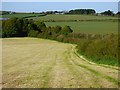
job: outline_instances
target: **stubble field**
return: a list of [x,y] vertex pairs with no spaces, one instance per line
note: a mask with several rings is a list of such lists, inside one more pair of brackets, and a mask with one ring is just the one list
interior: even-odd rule
[[118,69],[116,68],[112,68],[108,66],[107,67],[92,63],[86,61],[82,58],[78,56],[75,49],[76,45],[58,42],[49,40],[33,38],[10,38],[6,39],[6,38],[1,41],[3,41],[2,54],[3,52],[2,61],[3,79],[2,83],[4,88],[32,88],[50,88],[48,87],[57,88],[92,88],[90,87],[99,88],[117,88],[118,86]]

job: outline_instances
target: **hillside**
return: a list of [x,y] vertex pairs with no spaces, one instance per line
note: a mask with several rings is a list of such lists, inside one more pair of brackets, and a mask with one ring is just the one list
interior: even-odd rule
[[74,21],[88,20],[104,20],[108,19],[106,20],[113,19],[119,19],[117,17],[107,16],[102,16],[88,15],[58,15],[52,14],[54,15],[47,15],[44,17],[31,17],[30,19],[38,20],[49,21],[72,21],[76,20]]
[[89,34],[87,33],[92,34],[108,34],[113,33],[117,34],[118,32],[118,22],[112,22],[98,21],[85,21],[81,22],[46,22],[44,23],[48,26],[54,26],[58,25],[62,26],[66,25],[70,26],[73,31],[74,29],[74,32],[85,33]]
[[34,88],[85,88],[116,88],[118,87],[117,82],[118,76],[118,72],[117,68],[115,68],[107,66],[103,66],[85,61],[82,57],[78,57],[78,55],[76,52],[76,48],[75,50],[76,45],[72,44],[62,43],[55,41],[33,38],[4,38],[3,41],[3,62],[2,66],[3,74],[3,87],[6,88]]

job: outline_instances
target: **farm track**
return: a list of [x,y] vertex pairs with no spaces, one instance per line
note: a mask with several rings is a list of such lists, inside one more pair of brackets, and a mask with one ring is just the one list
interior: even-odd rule
[[48,88],[118,88],[118,70],[113,68],[106,67],[96,64],[92,64],[84,60],[76,55],[76,48],[75,50],[76,45],[71,44],[61,43],[54,41],[46,40],[42,39],[28,38],[13,38],[9,39],[3,39],[3,61],[2,65],[3,71],[3,87],[8,88],[16,88],[14,87],[21,88]]

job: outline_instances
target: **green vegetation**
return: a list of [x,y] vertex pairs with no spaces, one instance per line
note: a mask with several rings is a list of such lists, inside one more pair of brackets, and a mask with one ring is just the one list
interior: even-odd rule
[[2,66],[2,87],[5,88],[62,88],[90,88],[118,88],[118,68],[114,69],[109,67],[110,66],[104,67],[102,65],[96,64],[92,64],[85,61],[77,56],[74,52],[76,52],[76,48],[75,50],[76,45],[75,44],[61,43],[56,41],[44,39],[36,38],[20,38],[17,37],[13,38],[3,38],[2,41],[2,59],[3,57]]
[[16,17],[23,18],[36,17],[44,16],[44,14],[38,14],[34,13],[36,14],[28,13],[17,13],[13,14],[8,14],[2,15],[2,18],[9,18]]
[[103,20],[101,21],[105,20],[103,21],[108,20],[117,20],[118,18],[117,17],[107,16],[103,16],[89,15],[68,15],[70,14],[61,15],[49,14],[51,15],[47,15],[43,17],[32,17],[29,19],[38,20],[49,22],[60,21],[64,22],[62,21],[78,21],[91,20],[89,21],[94,20],[92,21],[99,20],[97,21]]
[[74,30],[74,32],[84,33],[88,33],[91,34],[89,33],[94,34],[105,34],[114,33],[118,33],[118,22],[106,22],[102,21],[102,22],[95,21],[91,22],[93,21],[89,22],[91,21],[86,21],[84,22],[46,22],[44,23],[48,26],[54,26],[58,25],[63,26],[67,25],[71,27],[72,30]]
[[19,18],[11,18],[11,19],[3,21],[2,24],[2,31],[3,29],[2,33],[2,37],[14,37],[19,36],[17,37],[22,36],[20,37],[24,36],[27,36],[28,30],[35,28],[35,27],[34,23],[30,20]]
[[74,9],[76,10],[71,10],[70,9],[69,14],[88,14],[86,15],[91,14],[95,14],[97,12],[93,9]]
[[10,14],[10,11],[0,11],[0,15]]
[[82,54],[83,55],[89,59],[90,60],[96,63],[103,64],[113,65],[118,66],[118,35],[110,34],[112,35],[109,35],[102,39],[86,40],[86,39],[80,42],[77,47],[78,51],[78,53]]
[[110,10],[100,13],[103,15],[114,16],[114,13],[111,11]]
[[11,18],[11,19],[3,21],[2,26],[3,32],[2,37],[21,37],[32,36],[37,37],[38,33],[39,35],[39,37],[50,38],[51,36],[55,37],[54,36],[62,35],[66,35],[64,36],[68,35],[68,34],[73,32],[71,28],[68,26],[61,27],[61,26],[52,27],[48,27],[47,29],[46,25],[42,22],[38,21],[33,22],[35,21],[31,20],[30,20],[22,18]]
[[[4,11],[2,12],[3,18],[10,18],[7,20],[3,20],[0,26],[0,36],[2,36],[3,46],[2,56],[3,60],[2,64],[3,72],[3,79],[2,84],[3,88],[44,88],[103,88],[118,88],[118,71],[119,67],[118,62],[118,57],[119,59],[118,52],[120,50],[118,46],[118,22],[117,18],[114,13],[109,10],[104,12],[99,16],[94,10],[90,9],[77,9],[75,10],[71,10],[63,15],[55,15],[58,14],[63,14],[64,12],[59,11],[47,12],[39,14],[37,13],[25,13],[19,14],[15,12]],[[27,37],[36,37],[34,38],[25,38]],[[24,38],[17,38],[19,37],[26,37]],[[65,43],[59,43],[63,41]],[[51,40],[44,40],[49,39]],[[99,65],[104,64],[106,65]]]
[[[78,33],[73,32],[72,28],[71,27],[66,25],[62,26],[57,26],[59,25],[53,26],[49,26],[47,27],[44,23],[40,21],[36,21],[20,18],[12,18],[3,22],[3,37],[26,37],[26,36],[30,37],[34,37],[50,39],[60,41],[60,42],[71,43],[77,44],[78,52],[79,53],[86,56],[87,58],[91,58],[92,61],[102,64],[107,64],[115,66],[118,66],[118,54],[117,56],[118,48],[118,37],[117,33],[109,34],[111,33],[103,34],[94,34],[94,30],[92,34],[90,33],[84,33],[76,32]],[[96,25],[94,21],[95,26],[97,31],[97,23]],[[103,32],[105,29],[104,29],[100,32],[104,33]],[[111,25],[112,27],[112,24],[109,24],[109,26]],[[117,27],[117,25],[113,27]],[[110,29],[109,27],[106,29]],[[90,25],[91,26],[90,24],[88,27],[88,29]],[[82,28],[82,25],[81,26]],[[86,26],[87,28],[87,25]]]

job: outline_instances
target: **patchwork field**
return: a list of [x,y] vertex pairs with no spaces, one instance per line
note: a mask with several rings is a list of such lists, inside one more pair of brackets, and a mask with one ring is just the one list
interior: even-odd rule
[[[117,33],[118,33],[118,22],[116,21],[114,22],[112,21],[111,20],[117,20],[117,17],[105,16],[101,16],[85,15],[48,15],[44,16],[41,14],[11,14],[7,15],[3,15],[2,17],[4,18],[19,17],[30,17],[29,19],[44,21],[46,22],[44,23],[48,26],[54,26],[58,25],[62,26],[69,25],[74,31],[75,32],[87,33],[102,34]],[[91,21],[83,21],[85,20],[93,20]],[[96,21],[98,20],[103,20],[101,21]],[[0,21],[0,25],[1,27],[1,23]],[[111,21],[106,21],[107,20],[109,20]],[[50,22],[47,22],[48,21]]]
[[22,13],[24,14],[20,13],[22,14],[10,14],[2,15],[2,18],[7,18],[18,17],[22,18],[23,17],[38,17],[44,15],[42,14],[26,14]]
[[51,88],[49,87],[56,88],[93,88],[91,87],[98,88],[117,88],[118,86],[118,70],[115,68],[108,66],[102,66],[97,64],[91,63],[85,60],[76,53],[76,48],[75,50],[76,45],[58,42],[49,40],[33,38],[9,38],[7,39],[5,38],[1,41],[3,41],[3,48],[2,46],[3,54],[2,59],[3,59],[2,63],[3,79],[3,87],[6,88],[16,88],[14,87],[21,88]]
[[[54,26],[58,25],[62,26],[69,25],[74,31],[75,32],[87,33],[102,34],[117,33],[118,33],[118,22],[116,21],[114,22],[110,20],[116,20],[117,18],[118,17],[104,16],[86,15],[45,15],[47,16],[39,17],[31,17],[30,19],[36,20],[45,21],[45,24],[48,26]],[[87,20],[89,21],[86,21]],[[99,21],[100,20],[102,21]],[[111,21],[108,21],[109,20]]]
[[60,20],[70,20],[68,21],[73,20],[78,20],[76,21],[83,20],[97,20],[95,19],[99,20],[110,19],[119,19],[116,17],[106,16],[102,16],[88,15],[47,15],[43,17],[32,17],[29,19],[40,20],[45,20],[43,21],[50,20],[55,20],[53,21]]
[[118,33],[118,22],[101,22],[93,21],[95,22],[89,21],[85,21],[81,22],[46,22],[44,23],[48,26],[54,26],[58,25],[63,26],[68,25],[72,28],[74,32],[86,33],[97,34],[105,34],[114,33]]

